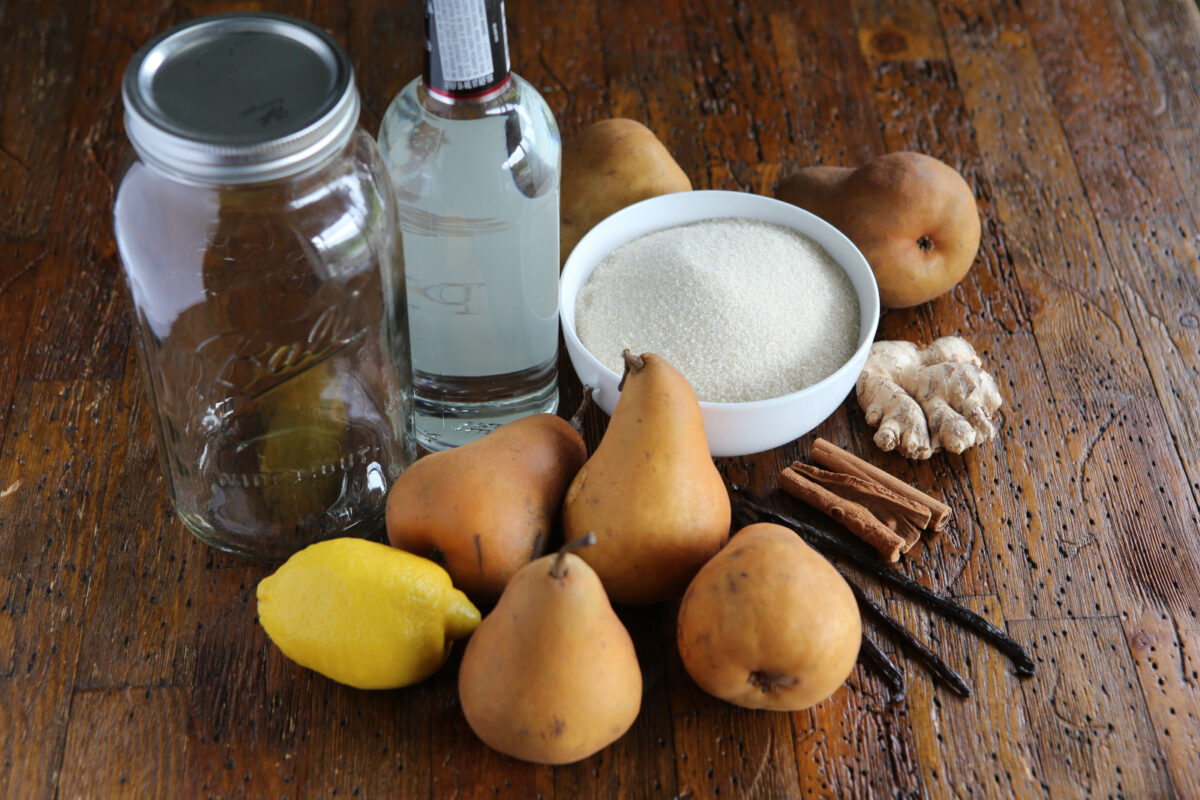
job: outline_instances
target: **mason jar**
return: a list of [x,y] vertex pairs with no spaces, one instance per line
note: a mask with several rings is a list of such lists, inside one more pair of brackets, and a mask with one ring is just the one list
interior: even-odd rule
[[134,312],[140,360],[167,493],[183,523],[203,541],[220,549],[261,560],[278,560],[315,541],[337,536],[372,536],[384,525],[386,490],[415,456],[405,285],[395,202],[385,166],[371,137],[358,126],[359,100],[348,55],[326,32],[304,21],[264,13],[233,13],[200,18],[163,33],[137,52],[124,75],[125,125],[133,150],[115,193],[115,235]]

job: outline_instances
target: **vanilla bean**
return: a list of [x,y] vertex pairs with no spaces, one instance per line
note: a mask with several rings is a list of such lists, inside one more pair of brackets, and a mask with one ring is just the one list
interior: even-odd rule
[[924,643],[899,622],[888,614],[866,594],[864,590],[848,577],[843,574],[854,593],[861,610],[874,619],[900,644],[913,652],[925,668],[936,678],[940,680],[961,697],[966,698],[971,696],[971,689],[963,677],[948,665]]
[[888,703],[896,704],[904,702],[906,690],[902,673],[892,660],[888,657],[864,631],[862,638],[858,659],[866,669],[876,674],[887,686],[889,693]]
[[922,602],[951,621],[969,630],[995,646],[1013,663],[1017,676],[1030,677],[1035,671],[1035,663],[1022,646],[993,624],[965,607],[917,582],[905,573],[895,569],[883,561],[870,549],[856,540],[851,541],[772,509],[759,498],[743,490],[734,489],[740,496],[739,502],[760,515],[792,529],[816,549],[848,560],[867,573]]

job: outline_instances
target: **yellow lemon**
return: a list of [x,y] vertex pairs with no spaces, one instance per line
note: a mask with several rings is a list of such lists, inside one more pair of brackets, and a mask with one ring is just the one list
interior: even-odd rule
[[294,554],[277,571],[260,582],[257,589],[259,619],[268,636],[288,658],[335,681],[364,689],[394,688],[415,683],[431,675],[445,662],[453,641],[468,636],[480,623],[480,613],[462,592],[453,587],[449,575],[434,562],[379,543],[353,538],[339,538],[316,543]]

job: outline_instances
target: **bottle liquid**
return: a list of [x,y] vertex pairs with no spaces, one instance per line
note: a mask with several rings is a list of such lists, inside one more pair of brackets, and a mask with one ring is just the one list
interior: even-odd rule
[[379,140],[398,199],[405,262],[415,400],[415,427],[419,443],[431,451],[462,445],[515,418],[557,409],[560,140],[555,120],[545,101],[529,83],[510,71],[503,0],[426,0],[424,71],[393,100],[383,117]]

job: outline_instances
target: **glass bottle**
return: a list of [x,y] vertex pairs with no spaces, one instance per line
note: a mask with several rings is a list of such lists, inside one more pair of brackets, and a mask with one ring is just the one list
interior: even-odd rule
[[557,408],[560,140],[553,114],[537,90],[510,70],[502,0],[431,0],[426,3],[426,42],[423,72],[394,99],[383,118],[379,139],[398,199],[404,246],[413,363],[417,438],[428,449],[437,450],[464,444],[513,419]]
[[386,490],[415,456],[406,307],[394,197],[374,140],[358,126],[359,100],[347,54],[326,32],[305,22],[276,15],[237,13],[202,18],[170,30],[141,48],[128,67],[123,84],[127,131],[134,150],[116,191],[114,217],[116,237],[136,320],[141,366],[153,418],[166,490],[184,524],[204,542],[224,550],[264,560],[278,560],[312,542],[340,535],[373,536],[383,527]]

